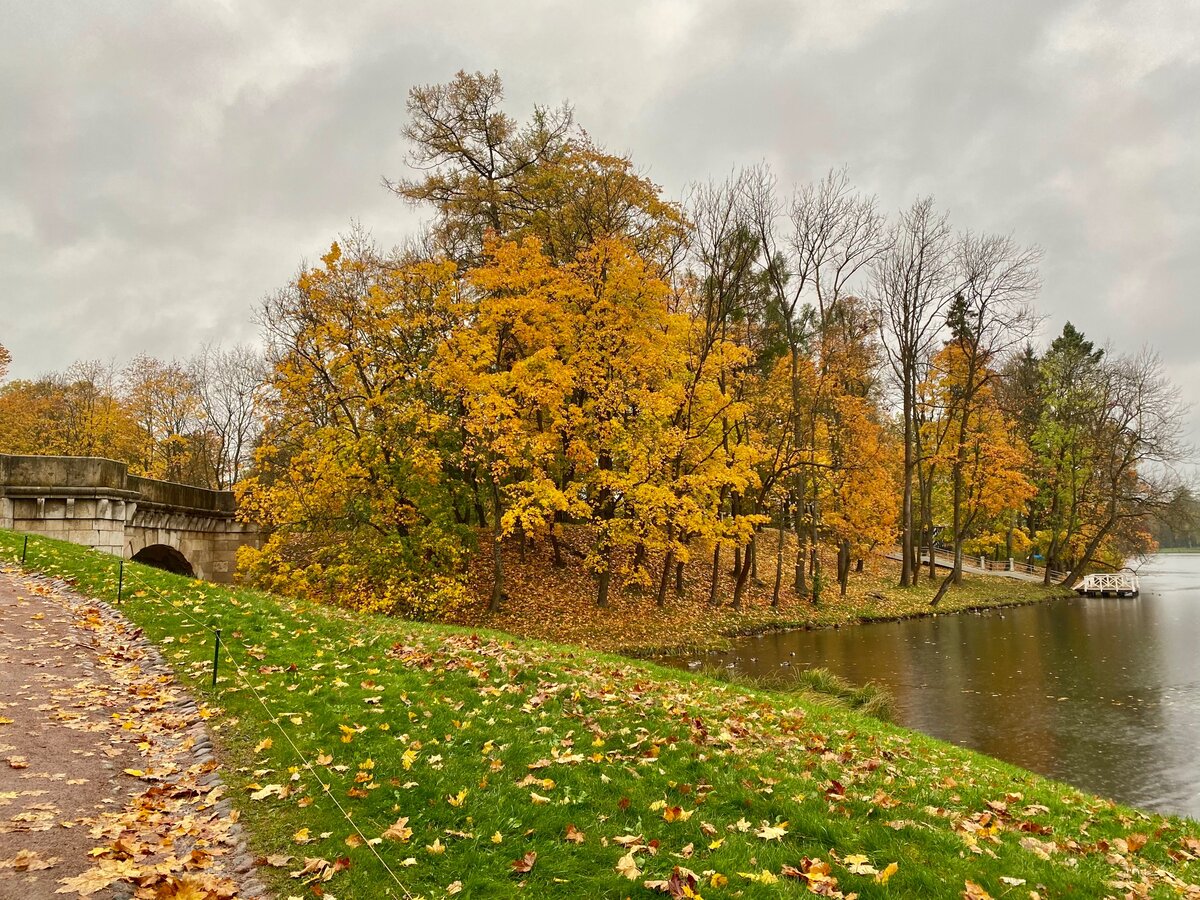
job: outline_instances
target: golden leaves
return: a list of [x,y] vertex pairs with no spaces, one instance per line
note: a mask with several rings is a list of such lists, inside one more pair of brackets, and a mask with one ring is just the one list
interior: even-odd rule
[[405,843],[409,841],[413,834],[412,828],[408,827],[409,817],[401,817],[383,832],[382,837],[387,840],[396,842]]
[[51,868],[59,861],[58,857],[42,858],[38,852],[22,849],[16,853],[14,857],[0,861],[0,869],[10,868],[17,872],[39,871]]
[[618,861],[615,867],[615,871],[622,876],[630,880],[636,880],[642,874],[632,851],[622,856]]
[[286,796],[286,790],[282,785],[276,784],[270,784],[253,791],[250,796],[253,801],[261,801],[270,797],[277,797],[282,798]]
[[788,834],[787,828],[788,822],[782,822],[777,825],[771,825],[767,822],[763,822],[759,829],[755,830],[755,835],[763,840],[772,841],[779,841]]

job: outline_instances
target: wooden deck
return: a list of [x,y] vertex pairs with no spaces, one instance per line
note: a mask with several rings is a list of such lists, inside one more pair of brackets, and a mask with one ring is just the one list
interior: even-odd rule
[[1104,596],[1127,597],[1137,596],[1139,592],[1139,582],[1137,574],[1122,571],[1113,573],[1097,573],[1086,575],[1075,589],[1080,593],[1086,596]]

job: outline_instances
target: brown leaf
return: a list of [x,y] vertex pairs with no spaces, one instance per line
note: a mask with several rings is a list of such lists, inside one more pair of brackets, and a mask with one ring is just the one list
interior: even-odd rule
[[511,862],[511,866],[514,872],[523,874],[531,871],[536,863],[537,857],[537,853],[531,850],[521,858]]

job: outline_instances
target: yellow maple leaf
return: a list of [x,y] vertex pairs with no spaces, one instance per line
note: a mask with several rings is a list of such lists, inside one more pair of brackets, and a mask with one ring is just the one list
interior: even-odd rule
[[619,859],[615,867],[616,872],[630,880],[636,880],[641,874],[641,870],[638,868],[636,860],[632,853],[627,853]]
[[403,842],[407,842],[413,834],[412,829],[408,827],[408,817],[401,817],[383,833],[382,837],[388,840]]

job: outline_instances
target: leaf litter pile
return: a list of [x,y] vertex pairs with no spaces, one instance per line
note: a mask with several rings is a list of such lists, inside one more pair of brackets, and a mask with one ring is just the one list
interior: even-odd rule
[[[565,566],[555,568],[547,543],[528,540],[526,550],[507,545],[503,551],[506,599],[498,612],[487,609],[492,575],[490,542],[482,539],[469,569],[469,585],[478,602],[454,614],[455,623],[638,656],[664,655],[723,646],[726,636],[798,627],[822,627],[927,615],[938,584],[923,575],[915,587],[898,588],[899,563],[873,553],[863,559],[864,571],[851,573],[846,596],[839,596],[837,582],[827,579],[819,605],[795,595],[786,581],[797,551],[793,534],[785,535],[784,580],[778,605],[772,605],[778,532],[767,528],[761,535],[760,579],[748,579],[743,604],[736,609],[731,602],[735,584],[731,552],[724,555],[716,593],[716,605],[711,605],[711,557],[691,561],[680,584],[682,592],[669,591],[665,606],[657,606],[654,586],[639,585],[630,572],[634,557],[630,552],[615,551],[613,589],[608,608],[595,606],[595,580],[579,559],[588,537],[579,526],[564,528]],[[942,615],[970,609],[1032,603],[1074,594],[1059,588],[1002,577],[969,574],[943,600],[937,610]],[[661,552],[647,551],[645,567],[655,584],[663,566]],[[822,552],[822,565],[825,573],[837,571],[835,555]]]
[[[1126,809],[995,761],[849,712],[604,655],[481,632],[387,620],[134,568],[136,589],[123,611],[142,626],[208,705],[225,778],[259,855],[260,873],[284,897],[703,897],[1200,897],[1200,824]],[[62,545],[39,564],[104,597],[116,584],[94,556]],[[211,625],[219,622],[231,648],[221,683],[211,690]]]
[[233,818],[217,809],[223,791],[214,781],[215,761],[199,761],[193,746],[200,716],[167,674],[158,671],[134,632],[93,604],[52,589],[45,581],[0,570],[0,853],[0,897],[121,897],[211,900],[240,896],[224,859],[234,849]]

